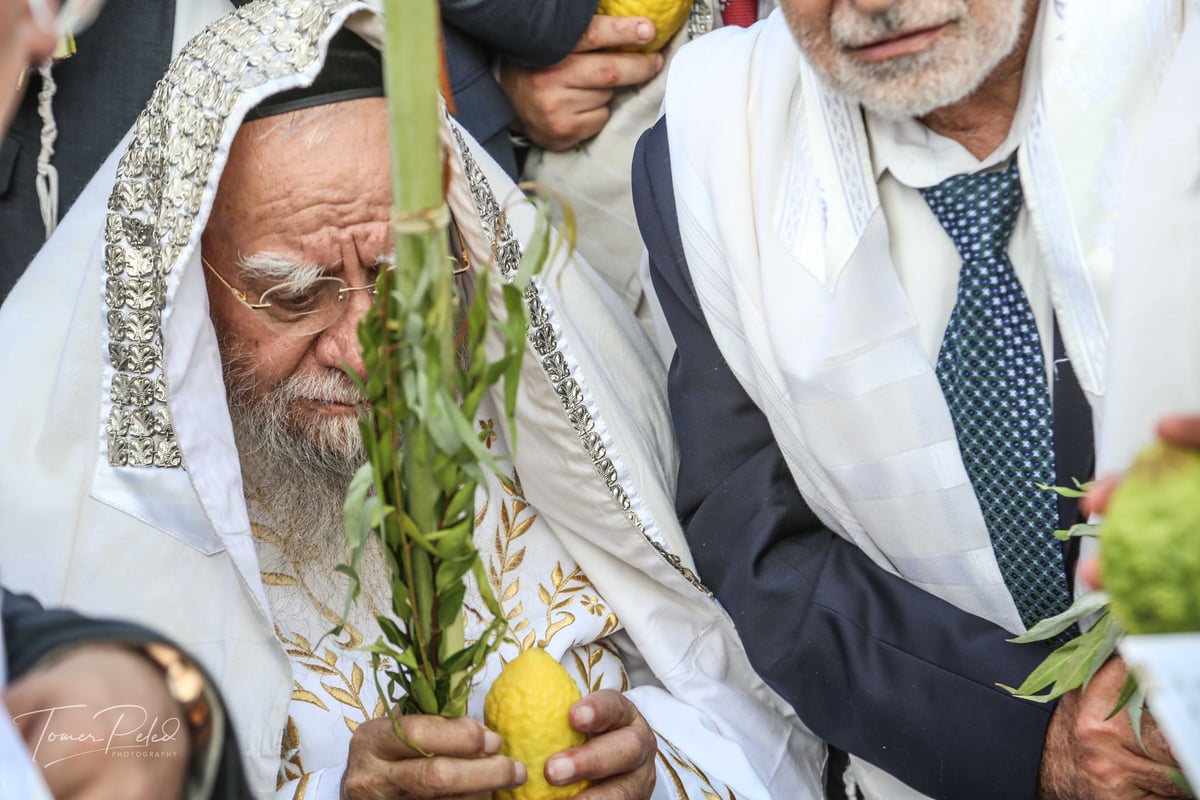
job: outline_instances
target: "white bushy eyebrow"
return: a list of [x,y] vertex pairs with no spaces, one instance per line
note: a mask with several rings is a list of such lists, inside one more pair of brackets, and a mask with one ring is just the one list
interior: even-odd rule
[[316,279],[325,275],[325,269],[318,265],[297,261],[292,258],[268,251],[239,256],[238,264],[239,272],[242,279],[248,282],[289,282],[305,285],[311,284]]

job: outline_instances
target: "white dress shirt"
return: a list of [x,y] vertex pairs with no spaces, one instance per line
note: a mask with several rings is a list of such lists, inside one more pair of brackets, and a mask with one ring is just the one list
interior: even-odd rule
[[[1028,91],[1024,91],[1007,138],[989,155],[980,161],[956,140],[937,134],[915,119],[889,119],[867,111],[865,115],[873,167],[890,235],[890,254],[919,326],[921,341],[930,360],[935,363],[955,303],[961,259],[953,243],[918,190],[936,185],[955,175],[976,173],[1006,166],[1017,151],[1029,117]],[[1044,262],[1026,209],[1022,205],[1007,249],[1017,276],[1030,301],[1038,327],[1048,371],[1053,357],[1053,311]]]

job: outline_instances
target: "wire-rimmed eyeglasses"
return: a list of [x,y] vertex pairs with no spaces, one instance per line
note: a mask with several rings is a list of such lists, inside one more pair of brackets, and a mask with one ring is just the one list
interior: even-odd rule
[[242,304],[259,315],[268,328],[281,335],[298,337],[318,334],[335,324],[345,312],[350,294],[364,291],[373,302],[376,294],[376,285],[350,286],[342,278],[331,276],[319,276],[314,278],[281,282],[263,291],[256,302],[251,302],[246,292],[231,285],[202,255],[201,262]]
[[33,21],[43,32],[59,37],[79,34],[91,24],[104,4],[104,0],[28,0],[28,4]]

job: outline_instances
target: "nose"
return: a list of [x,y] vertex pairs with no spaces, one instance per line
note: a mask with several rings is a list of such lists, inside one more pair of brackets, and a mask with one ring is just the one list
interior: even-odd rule
[[324,366],[351,371],[364,381],[366,378],[357,331],[359,324],[365,316],[372,303],[369,292],[353,292],[348,295],[344,311],[340,318],[330,327],[319,333],[315,345],[315,351],[318,361]]
[[889,10],[894,4],[894,0],[848,0],[860,14],[869,16],[883,13]]

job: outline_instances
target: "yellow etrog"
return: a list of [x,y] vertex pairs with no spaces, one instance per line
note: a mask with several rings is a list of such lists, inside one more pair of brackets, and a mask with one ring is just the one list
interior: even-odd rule
[[692,5],[692,0],[598,0],[596,11],[598,15],[615,16],[637,16],[649,18],[656,25],[656,37],[650,42],[641,46],[622,49],[646,52],[654,52],[662,48],[679,30],[687,19]]
[[578,794],[588,787],[588,780],[564,786],[552,786],[545,780],[544,766],[548,757],[563,750],[582,744],[587,737],[571,728],[568,718],[569,707],[581,697],[579,688],[564,668],[541,648],[530,648],[506,665],[492,685],[485,699],[484,718],[486,725],[502,737],[501,753],[523,763],[527,771],[526,783],[514,789],[495,792],[496,800],[565,800]]

